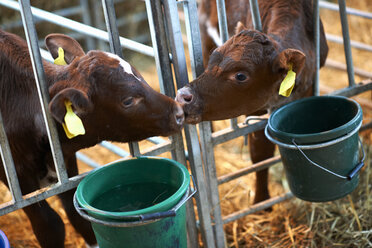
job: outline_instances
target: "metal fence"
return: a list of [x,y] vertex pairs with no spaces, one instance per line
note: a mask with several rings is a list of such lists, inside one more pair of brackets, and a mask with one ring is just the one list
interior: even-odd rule
[[[23,196],[20,189],[3,124],[0,113],[0,137],[1,153],[13,201],[0,205],[0,216],[5,214],[76,187],[86,173],[68,179],[54,122],[49,113],[45,110],[49,100],[33,16],[41,20],[47,21],[74,31],[87,37],[95,38],[110,43],[110,51],[122,57],[122,48],[126,48],[154,58],[158,75],[161,92],[174,98],[176,87],[181,88],[189,82],[188,69],[186,57],[190,58],[192,77],[195,78],[203,72],[203,63],[196,0],[149,0],[145,1],[153,47],[148,46],[120,36],[117,27],[114,0],[102,0],[106,26],[108,32],[83,23],[76,22],[61,15],[30,7],[30,0],[19,0],[19,3],[12,0],[1,0],[0,5],[8,7],[21,12],[23,25],[30,51],[34,71],[45,121],[48,127],[48,133],[59,182],[46,190],[42,190]],[[233,118],[230,127],[216,132],[212,132],[210,122],[199,123],[199,132],[195,125],[185,125],[184,138],[180,132],[166,140],[156,137],[148,139],[156,145],[143,151],[138,143],[130,143],[130,153],[108,142],[103,142],[99,144],[122,157],[149,155],[159,155],[165,152],[171,152],[172,158],[186,165],[188,159],[191,171],[195,178],[198,190],[195,200],[198,212],[198,221],[196,219],[192,202],[187,205],[189,246],[198,248],[198,230],[201,235],[205,247],[225,247],[225,237],[223,229],[223,225],[255,212],[266,208],[292,197],[290,192],[270,199],[226,216],[221,215],[220,201],[218,191],[219,185],[256,171],[262,170],[280,162],[280,156],[274,157],[240,170],[220,177],[216,177],[216,167],[214,153],[214,146],[265,128],[266,121],[261,121],[247,126]],[[366,76],[370,73],[358,69],[354,71],[351,54],[351,47],[372,51],[371,46],[356,42],[350,41],[347,22],[347,14],[353,14],[371,19],[372,14],[364,12],[346,8],[344,0],[339,0],[339,6],[321,1],[314,1],[314,18],[316,25],[314,41],[318,48],[317,53],[319,62],[319,6],[325,8],[332,9],[340,12],[343,31],[343,38],[327,35],[329,41],[338,42],[343,41],[345,49],[346,63],[349,80],[349,86],[332,94],[342,95],[350,97],[372,89],[372,81],[361,84],[355,84],[354,73],[359,72]],[[224,0],[217,0],[220,36],[223,42],[228,39],[227,20]],[[260,28],[260,20],[258,4],[256,0],[250,0],[256,30]],[[179,13],[183,11],[189,55],[185,54],[184,44]],[[77,153],[77,158],[96,168],[99,164],[81,153]],[[315,85],[315,92],[319,95],[319,74]],[[362,129],[370,128],[372,124],[368,122]],[[186,141],[187,153],[184,146],[183,137]],[[337,65],[339,69],[344,65]]]

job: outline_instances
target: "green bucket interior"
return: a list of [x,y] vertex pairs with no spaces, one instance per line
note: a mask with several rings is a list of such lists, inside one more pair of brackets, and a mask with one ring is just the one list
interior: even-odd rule
[[354,130],[360,123],[362,119],[362,111],[359,105],[353,100],[344,97],[334,96],[323,96],[319,97],[311,97],[299,100],[286,105],[277,110],[271,115],[268,123],[270,133],[280,141],[292,144],[293,137],[298,144],[307,144],[318,143],[328,141],[339,137]]
[[[85,177],[79,185],[76,194],[77,200],[80,206],[87,209],[93,209],[93,211],[87,211],[92,215],[100,219],[123,219],[127,216],[154,213],[168,210],[175,206],[188,189],[190,181],[190,177],[186,168],[181,164],[173,160],[163,158],[151,157],[140,157],[138,158],[116,162],[101,168]],[[98,209],[101,213],[95,213],[94,209]]]

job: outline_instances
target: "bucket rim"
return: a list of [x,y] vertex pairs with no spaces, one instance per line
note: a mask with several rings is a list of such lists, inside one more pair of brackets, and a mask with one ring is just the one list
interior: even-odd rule
[[[77,201],[80,206],[86,209],[91,215],[98,216],[105,219],[116,219],[118,220],[125,219],[125,217],[130,216],[140,215],[153,212],[158,212],[163,207],[170,201],[179,202],[175,200],[182,198],[188,188],[190,184],[190,175],[186,167],[177,161],[171,159],[159,157],[151,156],[138,156],[140,157],[126,158],[121,159],[108,163],[108,164],[93,171],[86,176],[79,184],[76,191]],[[167,162],[179,168],[182,173],[182,183],[176,192],[174,193],[165,200],[155,205],[145,208],[133,211],[119,212],[113,212],[95,208],[88,203],[85,199],[82,193],[84,185],[83,181],[86,181],[100,173],[120,163],[128,161],[133,161],[135,160],[141,160],[145,161],[152,160],[162,160]]]
[[1,230],[0,231],[0,238],[3,242],[2,243],[4,244],[4,248],[10,248],[10,244],[8,239],[5,233]]
[[[286,143],[289,141],[282,137],[291,137],[291,139],[295,139],[299,144],[304,145],[309,144],[320,143],[339,138],[351,131],[358,127],[362,122],[362,110],[360,105],[355,100],[348,98],[344,96],[335,96],[328,95],[324,96],[313,96],[297,100],[284,105],[276,110],[271,114],[269,119],[267,123],[268,131],[277,139]],[[309,101],[314,101],[314,99],[321,99],[319,98],[327,99],[341,99],[349,102],[353,104],[357,107],[357,112],[353,118],[347,122],[342,125],[332,129],[320,132],[307,134],[298,134],[282,131],[274,127],[272,122],[273,120],[272,116],[274,116],[281,112],[286,107],[292,106],[301,103]],[[347,132],[337,135],[341,130],[346,130]],[[319,139],[319,137],[324,137],[327,136],[327,138]]]

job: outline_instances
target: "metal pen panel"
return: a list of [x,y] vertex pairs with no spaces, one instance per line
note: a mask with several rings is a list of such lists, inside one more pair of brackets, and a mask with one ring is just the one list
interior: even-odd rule
[[[43,10],[37,8],[31,7],[33,15],[47,21],[55,24],[75,31],[105,41],[109,41],[108,33],[104,31],[81,23]],[[151,47],[123,37],[120,37],[120,44],[125,48],[150,56],[154,56],[152,47]],[[0,5],[1,5],[17,10],[21,10],[17,2],[12,0],[1,0]]]
[[[216,0],[217,12],[218,21],[221,43],[225,43],[229,38],[228,26],[227,22],[226,11],[225,0]],[[238,119],[234,118],[230,120],[231,126],[233,128],[235,128],[237,125],[237,120]]]
[[2,117],[1,110],[0,112],[0,149],[2,161],[4,168],[8,184],[13,200],[13,201],[17,202],[21,200],[22,200],[22,194],[14,163],[6,134],[4,124]]
[[[200,139],[202,148],[205,171],[207,178],[207,185],[205,185],[208,190],[210,198],[210,202],[213,212],[212,212],[214,223],[214,228],[216,243],[216,247],[225,247],[226,243],[225,235],[223,225],[220,203],[217,178],[216,167],[213,150],[211,123],[209,122],[201,122],[199,126]],[[185,22],[188,40],[188,45],[190,56],[192,73],[195,78],[204,72],[201,42],[197,12],[197,6],[195,0],[190,0],[184,3]],[[226,22],[226,15],[225,18],[225,27],[226,39],[228,38]]]
[[313,89],[314,95],[316,96],[320,96],[319,84],[320,56],[320,26],[319,5],[319,0],[314,0],[313,3],[313,18],[314,28],[313,26],[314,34],[315,54],[315,70],[316,68]]
[[[161,92],[173,98],[175,97],[175,90],[168,47],[165,24],[163,17],[163,9],[160,1],[146,0],[146,6],[152,42],[154,49],[155,59]],[[189,201],[186,205],[187,217],[187,227],[189,246],[195,248],[199,247],[197,227],[196,226],[196,220],[193,202]],[[171,136],[171,140],[174,147],[172,149],[172,157],[186,166],[187,165],[182,135],[181,133]],[[145,151],[144,154],[151,154]]]
[[349,86],[353,86],[355,85],[354,72],[352,56],[350,41],[348,23],[346,9],[346,5],[345,0],[339,0],[339,10],[341,21],[343,38],[344,42],[344,48],[347,67],[347,71],[349,83]]
[[217,12],[218,21],[220,34],[221,39],[222,43],[225,43],[229,38],[228,28],[227,21],[226,13],[225,0],[216,0]]
[[49,102],[49,95],[48,86],[46,81],[44,69],[42,61],[38,44],[38,39],[33,21],[33,17],[31,11],[30,0],[20,0],[20,9],[28,46],[35,78],[35,80],[39,96],[44,119],[47,128],[47,132],[55,166],[59,182],[62,184],[68,181],[68,176],[65,167],[64,160],[58,135],[54,120],[49,112],[47,111]]
[[[89,0],[80,0],[80,6],[81,12],[80,12],[82,16],[83,22],[84,23],[92,27],[91,16],[89,9]],[[93,50],[94,48],[94,42],[93,38],[89,37],[86,37],[86,45],[88,50]]]
[[259,10],[259,6],[257,0],[249,0],[250,2],[250,8],[252,15],[252,20],[254,28],[255,29],[261,32],[262,32],[262,24]]
[[[109,38],[110,48],[111,52],[117,55],[121,58],[123,58],[123,55],[121,46],[120,41],[119,34],[116,22],[116,17],[114,5],[113,0],[102,0],[102,3],[104,12],[105,20],[108,32]],[[133,157],[141,155],[140,154],[140,150],[139,146],[137,142],[129,142],[129,145],[130,153]]]
[[[190,165],[192,172],[195,177],[198,188],[198,192],[195,197],[198,209],[199,219],[201,226],[201,232],[203,241],[206,247],[215,248],[213,229],[212,231],[211,217],[209,211],[210,210],[208,198],[208,194],[205,187],[205,181],[202,160],[198,139],[197,128],[193,125],[185,125],[185,131],[186,141],[189,155]],[[163,2],[164,12],[166,20],[166,25],[168,29],[168,33],[173,35],[168,35],[172,56],[172,60],[174,67],[175,76],[177,83],[177,87],[180,88],[184,86],[189,82],[188,77],[185,54],[183,44],[182,36],[178,14],[177,1],[175,0],[164,0]]]

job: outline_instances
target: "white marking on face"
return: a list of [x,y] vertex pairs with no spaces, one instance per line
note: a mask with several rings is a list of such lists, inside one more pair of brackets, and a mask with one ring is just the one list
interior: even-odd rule
[[123,59],[118,56],[118,55],[106,52],[106,54],[110,57],[118,60],[121,66],[125,72],[134,76],[137,80],[141,81],[141,79],[140,79],[136,76],[135,76],[133,72],[130,64]]
[[223,44],[219,34],[217,30],[218,29],[212,26],[210,21],[208,19],[206,22],[207,32],[210,37],[211,37],[214,42],[218,47],[222,45]]

